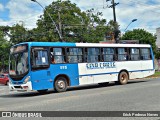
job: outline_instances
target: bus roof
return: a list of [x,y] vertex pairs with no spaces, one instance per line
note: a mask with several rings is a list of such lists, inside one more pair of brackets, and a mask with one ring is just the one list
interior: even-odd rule
[[18,45],[25,44],[29,44],[31,46],[49,46],[64,47],[151,47],[151,45],[147,44],[121,44],[117,43],[119,44],[114,43],[110,44],[98,43],[77,43],[63,42],[23,42],[25,43],[16,44]]
[[76,43],[76,46],[83,47],[151,47],[151,45],[147,44],[110,44],[96,43]]

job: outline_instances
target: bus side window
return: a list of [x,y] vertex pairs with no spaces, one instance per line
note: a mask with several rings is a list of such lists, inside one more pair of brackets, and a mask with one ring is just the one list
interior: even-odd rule
[[128,53],[127,48],[118,48],[118,60],[120,61],[124,61],[128,60],[129,56],[128,58]]
[[150,60],[151,59],[151,55],[150,50],[149,48],[141,48],[141,60]]
[[[65,63],[65,48],[51,48],[51,59],[52,63]],[[53,50],[52,51],[52,49],[53,49]]]
[[87,50],[86,56],[87,58],[87,62],[99,62],[100,60],[100,49],[98,48],[86,48]]
[[103,48],[102,53],[102,60],[105,61],[114,61],[115,60],[114,56],[115,56],[114,48]]
[[48,55],[47,50],[39,50],[35,51],[35,59],[36,57],[35,61],[36,59],[36,65],[48,65]]
[[71,63],[81,63],[82,61],[83,54],[82,53],[82,48],[67,48],[68,62]]
[[131,60],[134,60],[135,61],[140,59],[140,53],[139,48],[130,48],[130,54]]

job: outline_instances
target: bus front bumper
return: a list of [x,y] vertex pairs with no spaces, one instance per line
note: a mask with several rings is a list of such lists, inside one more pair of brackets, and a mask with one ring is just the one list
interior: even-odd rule
[[9,83],[9,90],[12,91],[32,91],[32,85],[30,80],[29,82],[28,82],[24,84],[15,84]]

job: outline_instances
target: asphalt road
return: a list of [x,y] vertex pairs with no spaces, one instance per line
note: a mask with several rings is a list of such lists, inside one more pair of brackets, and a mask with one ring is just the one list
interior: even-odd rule
[[[8,90],[8,86],[2,85],[0,85],[0,111],[160,111],[160,78],[156,78],[158,79],[150,79],[136,80],[128,81],[130,82],[126,85],[115,85],[111,83],[107,86],[101,86],[97,84],[84,86],[75,87],[69,88],[67,92],[60,93],[56,93],[52,90],[49,91],[45,94],[40,94],[37,92],[11,92]],[[160,120],[160,118],[156,118],[154,117],[153,119],[158,120]],[[153,120],[151,119],[153,118],[146,118],[149,119]],[[121,118],[122,120],[125,118]]]

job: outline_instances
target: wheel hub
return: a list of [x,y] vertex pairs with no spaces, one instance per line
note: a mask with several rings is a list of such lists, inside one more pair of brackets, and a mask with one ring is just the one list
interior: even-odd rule
[[60,80],[59,82],[58,80],[58,87],[62,89],[65,87],[65,83],[64,82]]
[[121,79],[122,81],[126,80],[126,76],[124,75],[122,75]]

